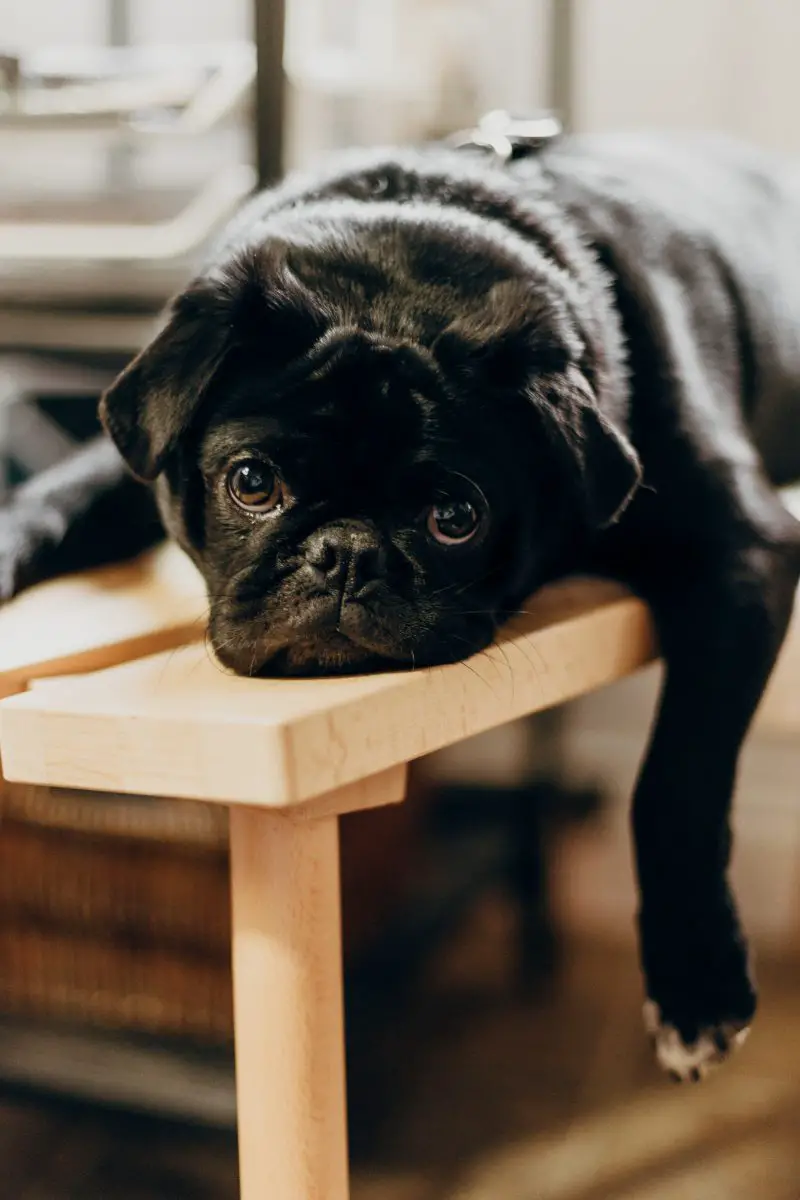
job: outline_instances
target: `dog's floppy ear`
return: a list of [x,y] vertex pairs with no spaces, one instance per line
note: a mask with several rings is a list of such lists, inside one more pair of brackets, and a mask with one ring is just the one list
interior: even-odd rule
[[529,396],[539,414],[546,435],[554,451],[576,482],[590,528],[603,529],[617,522],[637,491],[642,479],[641,463],[630,441],[602,411],[584,374],[577,366],[569,365],[564,371],[552,376],[539,378],[529,386]]
[[275,249],[265,247],[243,252],[208,275],[200,277],[173,301],[166,324],[156,338],[134,359],[100,400],[100,416],[105,428],[135,475],[146,481],[155,480],[196,415],[210,385],[231,350],[241,346],[256,346],[264,365],[279,369],[309,348],[326,327],[327,316],[316,297],[295,276]]
[[602,410],[587,377],[578,365],[585,358],[585,342],[560,292],[541,280],[535,289],[517,280],[506,280],[491,288],[480,308],[448,325],[433,346],[434,356],[452,378],[466,382],[476,391],[524,394],[533,405],[555,457],[574,484],[590,527],[603,528],[619,519],[641,482],[641,464],[631,443]]
[[145,481],[151,481],[159,475],[167,458],[190,423],[211,381],[231,343],[229,322],[221,310],[220,299],[211,286],[198,286],[187,291],[174,301],[166,325],[156,337],[128,366],[100,399],[100,417],[105,428],[134,474]]

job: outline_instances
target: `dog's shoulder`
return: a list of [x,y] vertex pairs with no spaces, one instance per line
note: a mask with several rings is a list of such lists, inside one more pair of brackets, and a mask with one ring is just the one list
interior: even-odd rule
[[[628,296],[627,340],[639,343],[641,357],[653,363],[651,378],[676,371],[677,338],[692,342],[694,361],[728,387],[747,414],[756,440],[776,478],[796,470],[800,401],[800,164],[785,156],[717,135],[585,136],[568,138],[542,156],[558,201],[597,250],[614,279],[618,297]],[[687,379],[690,365],[682,351],[678,370]],[[661,336],[654,314],[663,315]]]
[[765,258],[779,249],[800,248],[800,163],[721,135],[601,135],[569,137],[542,156],[549,176],[553,179],[558,199],[594,238],[617,238],[639,255],[642,249],[660,250],[681,240],[693,243],[696,249],[716,248],[733,263],[758,254]]

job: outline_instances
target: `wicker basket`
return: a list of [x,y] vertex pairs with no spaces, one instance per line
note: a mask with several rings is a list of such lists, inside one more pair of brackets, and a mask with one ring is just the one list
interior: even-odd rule
[[[0,801],[0,1009],[3,1013],[87,1022],[105,1027],[219,1042],[232,1037],[227,813],[222,808],[192,802],[82,793],[6,785]],[[414,843],[419,834],[419,804],[407,804],[346,817],[342,823],[342,871],[345,953],[350,957],[376,937],[387,916],[402,894]]]

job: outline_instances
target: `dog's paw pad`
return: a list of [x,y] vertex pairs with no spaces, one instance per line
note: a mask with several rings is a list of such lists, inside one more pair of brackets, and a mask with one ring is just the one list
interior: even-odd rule
[[648,999],[644,1007],[644,1026],[652,1039],[658,1064],[677,1082],[698,1082],[744,1044],[750,1032],[750,1026],[727,1022],[702,1029],[696,1040],[690,1044],[685,1043],[677,1029],[672,1025],[662,1020],[660,1007],[653,1001]]

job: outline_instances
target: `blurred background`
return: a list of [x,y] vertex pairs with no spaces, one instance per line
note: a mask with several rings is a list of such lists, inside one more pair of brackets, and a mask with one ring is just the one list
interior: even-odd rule
[[[346,819],[343,838],[354,1200],[776,1200],[800,1196],[800,746],[780,716],[780,696],[766,708],[745,755],[737,805],[736,877],[744,915],[757,947],[764,1000],[761,1019],[744,1055],[701,1089],[672,1089],[654,1069],[641,1025],[626,807],[659,683],[658,667],[553,714],[502,730],[416,766],[407,806]],[[468,125],[487,109],[555,110],[569,130],[717,129],[791,153],[800,152],[799,5],[789,0],[364,0],[0,0],[0,489],[56,462],[95,430],[96,394],[151,334],[165,299],[184,280],[214,233],[253,188],[340,146],[434,138]],[[2,1200],[226,1200],[236,1193],[225,820],[200,806],[168,804],[48,795],[7,787],[0,801],[0,1192]],[[783,666],[778,692],[800,691],[800,636]]]

